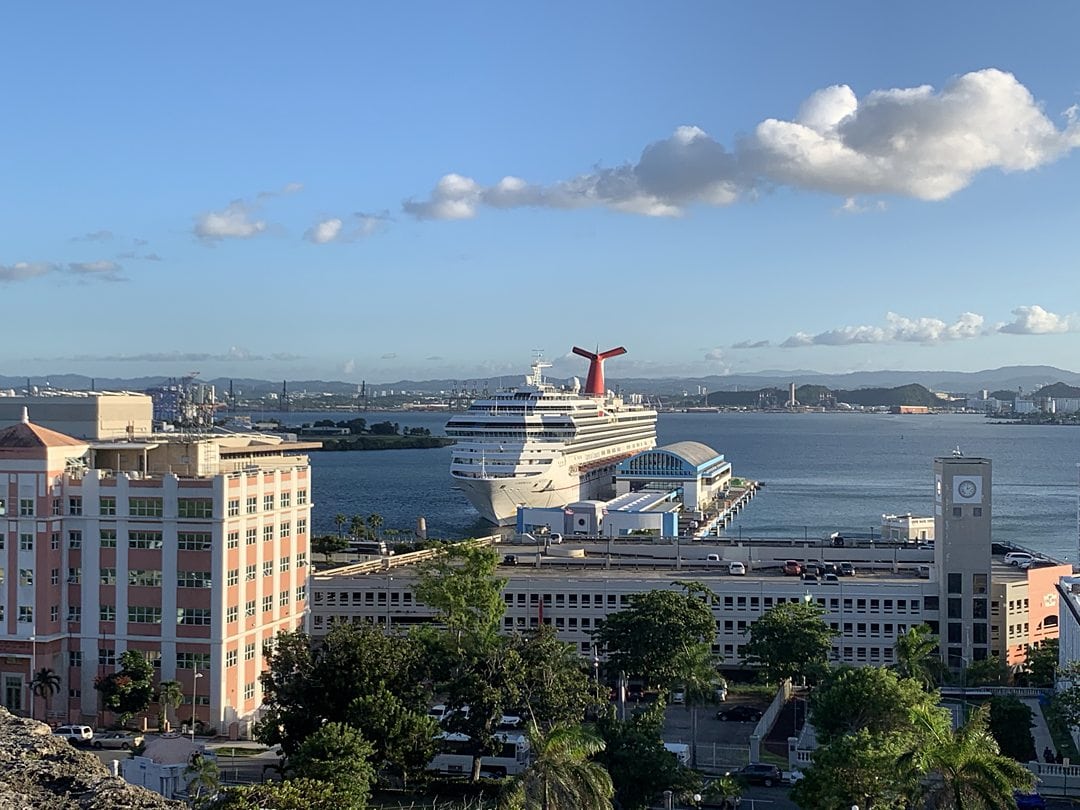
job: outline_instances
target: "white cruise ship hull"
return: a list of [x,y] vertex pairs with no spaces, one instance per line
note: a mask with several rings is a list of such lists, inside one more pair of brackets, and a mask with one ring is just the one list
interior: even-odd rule
[[588,481],[568,474],[558,479],[547,476],[535,476],[528,478],[455,478],[454,485],[461,490],[483,519],[497,525],[509,525],[515,523],[518,507],[549,508],[560,507],[576,501],[612,496],[611,480],[617,461],[613,460],[609,471],[598,470],[601,476]]

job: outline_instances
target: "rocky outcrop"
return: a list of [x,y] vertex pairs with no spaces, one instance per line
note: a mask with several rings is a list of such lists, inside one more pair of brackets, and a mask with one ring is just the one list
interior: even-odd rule
[[65,740],[52,735],[49,727],[42,722],[16,717],[0,707],[0,810],[27,810],[42,808],[49,810],[152,810],[184,807],[181,803],[168,800],[141,787],[130,785],[121,778],[111,776],[102,761],[92,753],[76,749]]

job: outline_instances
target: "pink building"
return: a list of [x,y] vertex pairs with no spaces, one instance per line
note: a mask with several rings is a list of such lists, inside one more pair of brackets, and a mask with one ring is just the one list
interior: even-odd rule
[[[263,646],[279,632],[302,626],[307,604],[311,471],[305,451],[319,445],[292,443],[264,435],[192,435],[158,434],[123,440],[78,440],[24,421],[0,432],[0,699],[12,711],[30,713],[30,674],[47,666],[60,676],[62,690],[50,700],[48,720],[102,723],[94,680],[114,670],[120,654],[132,648],[144,652],[165,680],[179,680],[187,699],[177,715],[190,718],[193,694],[197,717],[224,733],[244,735],[260,704]],[[37,697],[34,715],[45,718],[45,702]]]

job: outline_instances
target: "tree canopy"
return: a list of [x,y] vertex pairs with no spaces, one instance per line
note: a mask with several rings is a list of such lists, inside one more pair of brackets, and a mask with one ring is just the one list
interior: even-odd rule
[[746,663],[760,667],[768,681],[777,682],[786,678],[807,677],[813,680],[823,672],[832,643],[832,631],[822,618],[824,610],[816,604],[801,601],[797,603],[783,602],[776,605],[751,624],[748,631],[751,640],[744,646],[743,657]]
[[607,653],[608,670],[639,676],[651,683],[669,688],[678,675],[679,659],[689,647],[714,640],[716,629],[712,611],[703,595],[692,591],[682,593],[672,590],[654,590],[631,596],[629,607],[609,615],[594,636]]
[[119,658],[120,667],[117,671],[97,678],[94,685],[101,695],[103,707],[119,716],[120,722],[124,723],[133,716],[146,710],[154,696],[155,691],[153,683],[154,669],[143,653],[137,650],[126,650]]
[[497,553],[492,548],[462,543],[455,543],[438,546],[443,553],[420,564],[417,581],[413,589],[417,599],[435,612],[459,646],[469,639],[481,644],[489,642],[496,636],[505,608],[501,592],[507,580],[494,577],[498,561]]
[[938,694],[925,692],[917,680],[899,677],[895,671],[878,667],[851,667],[845,666],[830,672],[812,693],[809,702],[811,717],[820,743],[827,744],[838,738],[863,730],[874,736],[911,729],[910,713],[918,707],[931,707],[936,704]]

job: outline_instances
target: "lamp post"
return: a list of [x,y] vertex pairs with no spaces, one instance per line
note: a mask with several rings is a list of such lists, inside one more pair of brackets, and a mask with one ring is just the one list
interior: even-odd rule
[[600,661],[598,655],[594,653],[593,660],[594,680],[596,684],[599,684],[599,667]]
[[198,679],[202,678],[203,674],[196,669],[194,673],[193,682],[192,707],[191,730],[191,741],[194,742],[195,734],[196,718],[197,696],[197,687]]
[[386,634],[389,635],[391,628],[390,586],[390,584],[394,578],[387,573],[385,583],[386,617],[385,615]]

